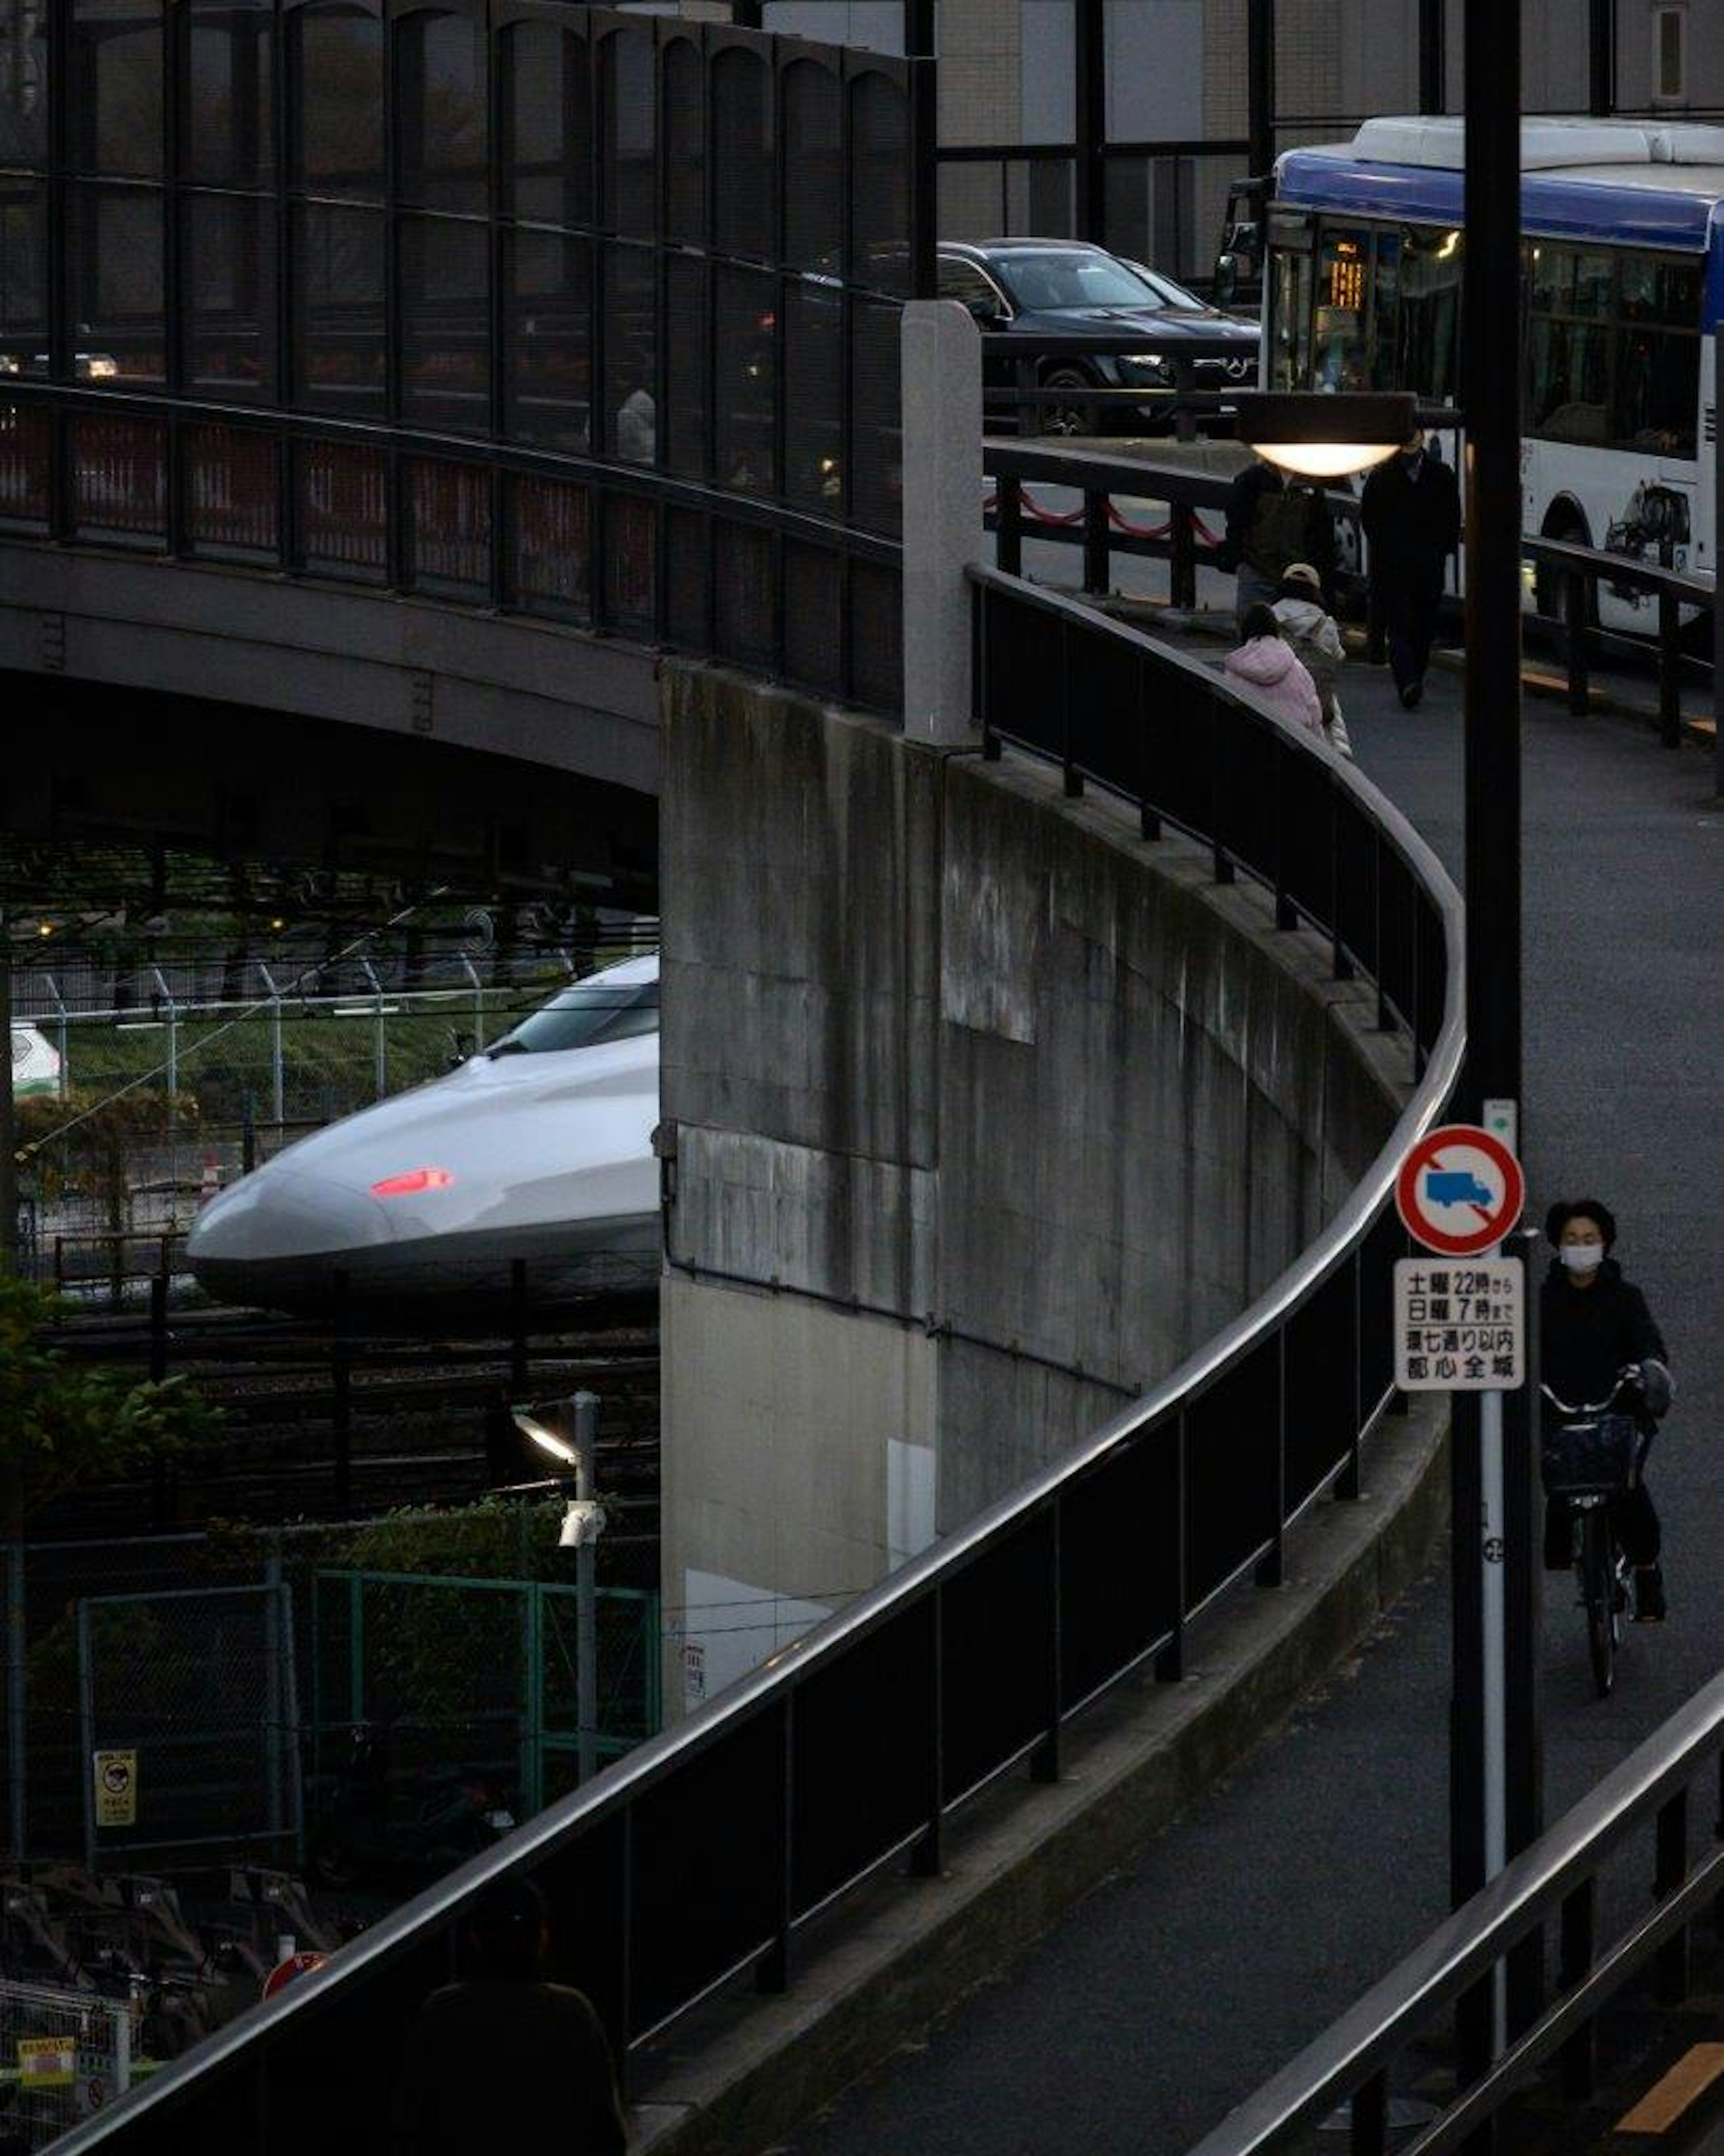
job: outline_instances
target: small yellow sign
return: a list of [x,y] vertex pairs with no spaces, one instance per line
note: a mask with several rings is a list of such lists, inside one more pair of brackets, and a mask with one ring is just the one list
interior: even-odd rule
[[96,1751],[93,1755],[95,1819],[98,1828],[131,1826],[136,1823],[137,1756],[136,1750]]
[[40,2037],[23,2037],[18,2040],[18,2073],[20,2085],[31,2090],[73,2086],[75,2079],[76,2044],[74,2037],[66,2035]]

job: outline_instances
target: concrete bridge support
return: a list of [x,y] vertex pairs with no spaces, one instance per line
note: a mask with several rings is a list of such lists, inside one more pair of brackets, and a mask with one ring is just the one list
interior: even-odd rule
[[1315,941],[1275,927],[1268,900],[1244,886],[1215,886],[1205,854],[1174,839],[1147,847],[1115,803],[1063,798],[1058,774],[942,747],[734,676],[667,668],[662,715],[665,1010],[664,1568],[670,1711],[695,1705],[1116,1412],[1235,1316],[1307,1245],[1387,1137],[1398,1098],[1361,989],[1332,983]]

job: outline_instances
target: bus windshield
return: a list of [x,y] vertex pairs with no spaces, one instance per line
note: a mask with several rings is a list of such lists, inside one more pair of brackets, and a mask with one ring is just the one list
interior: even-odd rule
[[613,1042],[659,1031],[659,989],[656,981],[628,985],[583,983],[566,989],[486,1051],[492,1059],[511,1055],[552,1053]]

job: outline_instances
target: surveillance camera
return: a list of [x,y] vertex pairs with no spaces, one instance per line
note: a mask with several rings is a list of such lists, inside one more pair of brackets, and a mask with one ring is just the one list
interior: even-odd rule
[[593,1500],[577,1499],[567,1502],[559,1535],[559,1548],[577,1548],[596,1544],[605,1527],[606,1517],[603,1506]]

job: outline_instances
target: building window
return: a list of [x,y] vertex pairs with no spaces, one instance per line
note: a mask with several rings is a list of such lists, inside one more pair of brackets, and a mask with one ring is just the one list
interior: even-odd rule
[[1686,101],[1686,8],[1679,7],[1658,8],[1654,13],[1654,95],[1657,101]]

